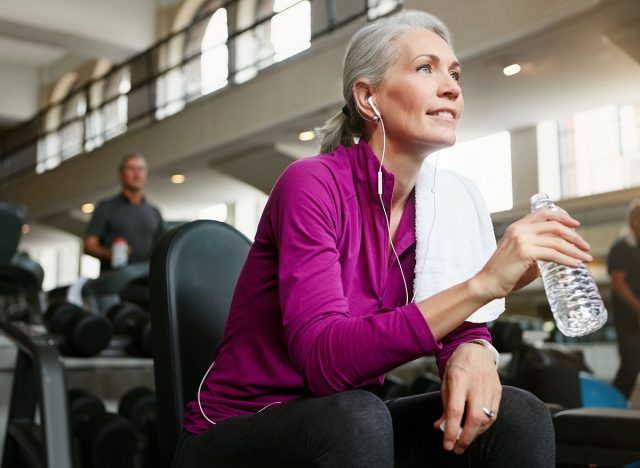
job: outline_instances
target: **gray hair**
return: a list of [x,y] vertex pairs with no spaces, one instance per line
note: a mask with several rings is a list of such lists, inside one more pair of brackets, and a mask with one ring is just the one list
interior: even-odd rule
[[403,10],[397,14],[369,24],[360,29],[352,38],[345,56],[343,70],[343,96],[346,102],[346,113],[341,111],[325,122],[323,126],[315,129],[319,140],[321,153],[332,152],[338,145],[351,146],[354,142],[354,137],[361,137],[364,127],[362,118],[357,108],[353,94],[353,88],[356,80],[363,78],[368,80],[374,88],[383,82],[388,71],[394,63],[398,54],[397,38],[411,30],[423,29],[433,32],[442,38],[452,47],[452,37],[446,25],[434,15],[416,10]]
[[128,161],[134,159],[140,159],[144,162],[146,167],[146,160],[143,154],[135,152],[127,154],[121,159],[121,160],[118,166],[118,172],[122,172]]

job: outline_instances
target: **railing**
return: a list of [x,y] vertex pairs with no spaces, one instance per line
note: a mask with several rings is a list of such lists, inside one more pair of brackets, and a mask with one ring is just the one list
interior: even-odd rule
[[[168,36],[141,53],[114,67],[105,75],[78,86],[62,101],[54,103],[43,109],[32,119],[9,130],[0,136],[0,186],[15,178],[50,170],[66,160],[89,152],[125,132],[132,126],[160,120],[181,110],[191,102],[211,93],[232,87],[254,78],[263,70],[310,47],[311,43],[355,20],[366,16],[371,19],[399,8],[400,0],[313,0],[285,1],[281,9],[270,7],[267,13],[253,12],[252,18],[243,18],[242,0],[229,0],[216,5],[215,11],[203,11],[185,28]],[[277,30],[285,24],[287,32],[297,34],[293,42],[277,38]],[[261,2],[269,6],[278,4],[278,0]]]

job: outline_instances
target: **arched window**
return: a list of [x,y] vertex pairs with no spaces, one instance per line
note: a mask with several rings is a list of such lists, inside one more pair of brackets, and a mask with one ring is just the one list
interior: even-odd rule
[[68,159],[78,154],[83,151],[84,129],[84,124],[83,117],[85,116],[87,108],[87,100],[85,90],[81,89],[70,95],[64,102],[62,106],[62,125],[60,129],[61,145],[61,152],[62,160]]
[[202,95],[210,93],[227,85],[229,73],[229,53],[227,43],[229,32],[227,9],[218,6],[225,3],[219,0],[209,0],[201,8],[197,16],[201,17],[209,15],[207,19],[198,21],[188,32],[184,53],[185,57],[190,58],[184,68],[187,100],[194,99]]
[[128,114],[128,98],[127,94],[131,87],[130,76],[130,71],[128,67],[122,67],[113,71],[104,78],[93,83],[89,89],[89,112],[86,119],[85,151],[90,151],[102,145],[105,141],[125,132],[127,128]]
[[103,108],[104,122],[104,135],[105,141],[125,132],[127,128],[128,114],[128,99],[127,94],[131,88],[130,68],[126,67],[121,67],[114,71],[107,77],[104,89],[104,104]]
[[45,134],[38,142],[36,173],[40,174],[59,165],[62,159],[61,144],[61,136],[58,130],[61,126],[63,105],[61,103],[69,94],[74,85],[78,79],[78,74],[75,72],[69,72],[59,78],[52,90],[49,101],[50,107],[45,115],[42,130]]
[[311,10],[309,1],[291,0],[258,0],[255,17],[258,21],[272,14],[276,13],[271,19],[255,28],[255,63],[258,69],[264,68],[274,63],[290,57],[310,47],[311,33]]

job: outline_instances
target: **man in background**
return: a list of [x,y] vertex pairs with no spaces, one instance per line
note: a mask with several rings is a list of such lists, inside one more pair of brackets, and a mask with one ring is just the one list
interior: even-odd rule
[[640,199],[634,199],[630,204],[627,210],[627,219],[620,236],[610,249],[607,259],[608,271],[611,277],[612,301],[614,319],[618,338],[618,346],[620,358],[620,366],[613,383],[628,399],[631,395],[640,369],[640,225]]
[[121,191],[118,195],[100,202],[97,206],[87,229],[87,233],[84,240],[84,249],[85,253],[99,259],[101,263],[101,273],[111,269],[112,249],[113,241],[120,236],[127,240],[129,254],[129,262],[148,261],[151,252],[152,242],[163,226],[162,216],[157,208],[146,201],[144,194],[144,188],[147,176],[147,168],[144,156],[138,153],[133,153],[124,157],[119,166],[118,171],[121,184]]

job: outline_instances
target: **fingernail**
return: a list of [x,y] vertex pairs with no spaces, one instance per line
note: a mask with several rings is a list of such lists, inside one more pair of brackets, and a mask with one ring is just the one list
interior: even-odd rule
[[454,445],[453,442],[449,441],[445,441],[444,446],[445,450],[449,451],[452,450]]

